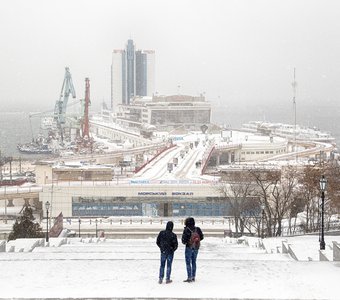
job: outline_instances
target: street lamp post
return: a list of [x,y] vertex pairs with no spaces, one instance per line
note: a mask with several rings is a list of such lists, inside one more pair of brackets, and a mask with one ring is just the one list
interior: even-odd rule
[[265,206],[263,203],[261,206],[261,237],[263,240],[264,236],[264,212]]
[[96,231],[96,239],[98,237],[98,233],[97,229],[98,221],[99,220],[95,219]]
[[79,228],[78,233],[79,235],[78,235],[80,238],[80,229],[81,221],[80,217],[78,218]]
[[46,226],[46,243],[50,242],[49,241],[49,231],[48,227],[49,217],[49,212],[50,204],[48,200],[45,204],[46,212],[46,221],[47,219]]
[[321,194],[321,235],[320,246],[320,250],[325,250],[324,231],[324,207],[325,193],[327,182],[323,174],[319,182],[320,186]]

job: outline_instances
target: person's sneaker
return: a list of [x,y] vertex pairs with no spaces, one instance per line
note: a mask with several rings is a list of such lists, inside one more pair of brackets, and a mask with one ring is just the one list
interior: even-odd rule
[[158,282],[160,284],[162,284],[163,279],[161,277]]
[[182,282],[192,282],[192,279],[191,278],[187,278],[187,279]]
[[172,283],[172,280],[170,279],[166,279],[166,284]]
[[195,277],[194,277],[190,280],[193,282],[195,282]]

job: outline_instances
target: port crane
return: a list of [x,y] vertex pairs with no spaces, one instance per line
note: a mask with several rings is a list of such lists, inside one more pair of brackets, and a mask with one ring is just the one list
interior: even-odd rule
[[90,82],[89,78],[85,78],[85,100],[83,112],[82,129],[82,138],[85,139],[89,138],[89,114],[90,96]]
[[[18,144],[19,151],[29,153],[40,153],[44,150],[44,153],[55,151],[61,148],[58,146],[64,146],[64,141],[77,142],[79,148],[83,149],[85,148],[90,149],[92,148],[93,140],[90,136],[89,129],[89,116],[90,94],[90,82],[89,78],[85,78],[85,99],[69,101],[71,95],[74,99],[76,95],[69,67],[65,67],[65,73],[59,99],[55,103],[54,109],[48,111],[31,114],[29,116],[30,124],[32,135],[32,143]],[[42,134],[35,140],[34,138],[31,117],[42,117],[40,124],[40,129],[45,130],[49,130],[47,139]],[[65,112],[72,106],[81,103],[81,109],[80,113],[71,114]],[[54,140],[55,141],[59,140],[58,145],[54,142],[50,143]],[[43,144],[46,149],[41,149]],[[51,143],[52,145],[47,145]]]
[[82,116],[80,120],[80,122],[81,136],[78,136],[77,139],[78,150],[82,151],[86,151],[91,150],[92,152],[93,142],[93,138],[90,137],[89,122],[89,105],[91,104],[90,97],[90,82],[89,78],[85,78],[85,99],[81,100],[82,104]]
[[70,71],[68,67],[65,67],[65,74],[59,100],[56,101],[54,112],[54,120],[56,123],[60,133],[61,141],[63,141],[63,128],[65,124],[65,118],[67,105],[70,94],[71,94],[73,98],[76,98],[76,95],[75,90],[73,84],[72,77]]

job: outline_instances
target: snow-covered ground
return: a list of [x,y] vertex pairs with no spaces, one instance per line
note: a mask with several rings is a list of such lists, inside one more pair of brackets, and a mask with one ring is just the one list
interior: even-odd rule
[[[201,160],[206,148],[203,144],[203,135],[189,135],[191,136],[184,137],[183,140],[175,142],[177,146],[166,151],[150,163],[133,177],[135,179],[146,180],[154,180],[159,179],[164,180],[187,179],[201,179],[201,168],[196,167],[195,163]],[[200,141],[197,146],[189,147],[190,143],[194,145],[194,140],[198,140]],[[168,167],[168,163],[172,164],[173,170],[169,173]],[[175,158],[178,163],[173,164]]]
[[[340,273],[340,262],[296,261],[286,254],[268,251],[257,247],[259,238],[247,238],[249,246],[234,239],[210,238],[203,239],[198,258],[198,268],[196,282],[188,284],[183,282],[186,277],[183,245],[179,245],[174,258],[172,275],[173,283],[158,285],[159,251],[153,238],[133,240],[127,239],[108,240],[88,239],[82,241],[78,238],[72,238],[60,247],[52,246],[59,244],[60,240],[51,240],[51,247],[37,247],[31,252],[0,252],[1,280],[0,298],[98,298],[102,297],[117,298],[185,298],[190,299],[194,298],[275,299],[340,299],[340,293],[337,286]],[[294,237],[295,241],[287,242],[303,244],[305,249],[318,248],[318,237]],[[272,247],[280,250],[281,239],[264,239]],[[327,241],[336,240],[340,242],[339,237],[327,237]]]

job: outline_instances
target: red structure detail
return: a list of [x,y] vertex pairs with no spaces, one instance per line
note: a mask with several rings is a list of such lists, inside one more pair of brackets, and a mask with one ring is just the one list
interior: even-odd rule
[[82,138],[89,137],[89,114],[90,96],[90,83],[89,78],[85,78],[85,100],[84,115],[82,127]]
[[201,175],[204,175],[204,173],[207,167],[212,154],[215,149],[215,146],[212,146],[211,149],[208,154],[207,157],[203,157],[202,162],[202,166],[203,166],[201,170]]
[[162,149],[157,153],[156,154],[153,158],[148,161],[141,166],[137,168],[136,168],[135,172],[136,174],[140,171],[150,163],[154,160],[160,155],[167,150],[177,146],[173,144],[172,144],[168,146],[167,146]]

